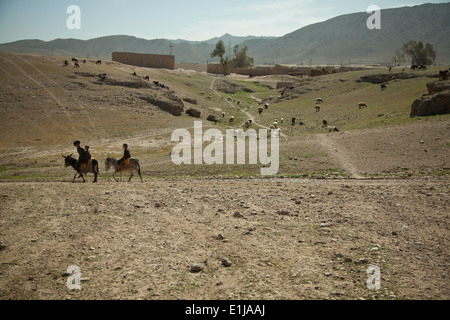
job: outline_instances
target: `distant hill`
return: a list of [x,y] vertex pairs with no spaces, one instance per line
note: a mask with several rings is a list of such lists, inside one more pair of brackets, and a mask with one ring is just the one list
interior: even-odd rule
[[215,38],[204,41],[172,40],[163,39],[147,40],[125,35],[103,37],[89,40],[59,39],[47,42],[39,40],[24,40],[0,45],[0,52],[13,52],[97,59],[111,59],[112,51],[123,51],[139,53],[170,54],[172,44],[177,63],[205,63],[211,61],[210,54],[219,40],[223,40],[227,48],[235,45],[248,46],[250,56],[255,57],[255,64],[309,64],[312,58],[312,64],[389,63],[396,50],[409,40],[430,42],[438,52],[437,62],[441,64],[450,64],[450,42],[448,38],[450,31],[450,3],[444,4],[427,4],[419,6],[382,10],[381,18],[382,30],[370,30],[365,26],[369,15],[364,12],[340,16],[323,22],[307,26],[282,37],[236,37],[226,34],[219,38]]
[[381,15],[381,30],[370,30],[365,26],[370,15],[365,12],[340,16],[321,23],[310,25],[282,37],[270,40],[250,40],[243,43],[249,47],[249,55],[255,58],[257,63],[282,63],[309,64],[310,58],[314,64],[339,64],[356,63],[389,63],[396,50],[409,40],[414,40],[432,43],[437,53],[437,63],[450,64],[450,3],[444,4],[427,4],[419,6],[382,10]]

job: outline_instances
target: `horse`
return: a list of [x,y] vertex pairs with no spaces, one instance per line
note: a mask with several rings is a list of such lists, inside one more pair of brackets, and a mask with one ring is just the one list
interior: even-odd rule
[[[99,172],[99,165],[97,160],[93,159],[92,160],[88,162],[87,166],[83,168],[83,164],[81,167],[81,178],[83,179],[83,183],[87,182],[84,178],[84,174],[93,173],[94,175],[94,179],[93,183],[97,183],[97,179]],[[77,160],[71,156],[74,155],[72,154],[69,156],[63,156],[64,159],[65,157],[65,166],[66,168],[70,166],[75,170],[76,170],[75,166],[77,162]],[[75,182],[78,172],[79,171],[77,171],[72,182],[73,183]]]
[[137,171],[140,177],[142,183],[143,182],[144,182],[142,177],[140,164],[138,159],[129,159],[129,165],[120,166],[117,164],[118,160],[111,158],[107,158],[105,162],[105,171],[110,171],[108,170],[112,167],[116,170],[113,174],[113,178],[118,182],[119,182],[115,176],[116,173],[120,173],[122,175],[123,172],[129,172],[131,173],[130,178],[128,181],[129,183],[134,175],[134,171]]

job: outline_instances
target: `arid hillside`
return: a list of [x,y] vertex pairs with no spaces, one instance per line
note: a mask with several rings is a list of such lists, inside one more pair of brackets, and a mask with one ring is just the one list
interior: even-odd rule
[[[271,76],[250,78],[234,74],[226,78],[190,70],[161,70],[137,68],[107,61],[80,61],[80,67],[64,66],[64,58],[2,53],[0,59],[0,210],[0,299],[46,299],[251,300],[372,299],[376,300],[449,299],[449,227],[450,115],[410,118],[411,104],[427,92],[427,83],[437,81],[439,68],[416,71],[396,67],[382,88],[365,79],[390,75],[389,70],[373,68],[312,78]],[[280,168],[275,176],[261,177],[261,165],[175,165],[170,157],[176,144],[170,140],[175,129],[193,130],[195,121],[202,121],[203,130],[247,129],[245,123],[252,119],[251,129],[268,129],[277,121],[280,132]],[[87,175],[87,183],[71,183],[75,173],[71,167],[65,168],[63,157],[75,153],[74,140],[90,146],[93,158],[98,159],[100,172],[98,183],[93,185],[93,175]],[[122,143],[129,143],[132,157],[140,160],[144,182],[135,176],[132,181],[115,182],[105,165],[106,157],[122,157]],[[79,266],[81,273],[81,290],[70,291],[67,285],[69,266]],[[366,285],[370,266],[380,269],[381,288],[373,290]],[[275,89],[279,81],[292,81],[286,89]],[[200,112],[200,119],[187,115],[189,108]],[[339,132],[329,132],[328,126],[335,126]],[[316,98],[321,98],[320,110],[316,108]],[[207,121],[208,116],[215,116],[218,122]],[[368,107],[358,108],[363,101]]]

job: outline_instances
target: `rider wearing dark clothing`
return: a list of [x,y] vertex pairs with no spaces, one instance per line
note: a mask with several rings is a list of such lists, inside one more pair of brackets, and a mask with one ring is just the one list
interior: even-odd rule
[[128,149],[128,145],[126,144],[123,145],[124,153],[124,154],[122,158],[117,161],[117,165],[120,166],[124,161],[126,164],[131,157],[130,151]]
[[81,173],[81,165],[87,163],[87,158],[85,150],[80,146],[80,141],[76,141],[75,140],[74,145],[77,149],[79,156],[78,160],[75,166],[76,170],[80,173]]

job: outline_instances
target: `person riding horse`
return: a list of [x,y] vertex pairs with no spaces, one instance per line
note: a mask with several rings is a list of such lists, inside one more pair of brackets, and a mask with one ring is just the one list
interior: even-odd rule
[[79,157],[75,167],[78,173],[81,175],[81,167],[83,164],[85,168],[86,167],[89,159],[85,150],[80,146],[81,142],[80,141],[76,141],[75,140],[74,145],[77,149],[77,151],[79,155]]
[[122,158],[117,161],[117,165],[120,167],[118,168],[122,167],[122,163],[126,164],[125,165],[125,166],[129,166],[130,164],[129,160],[131,157],[130,151],[128,150],[128,146],[127,144],[123,144],[124,154]]

